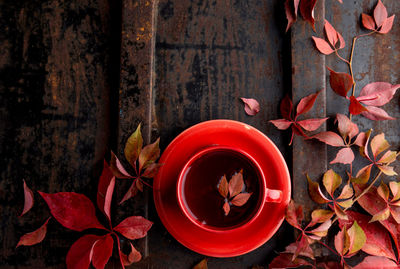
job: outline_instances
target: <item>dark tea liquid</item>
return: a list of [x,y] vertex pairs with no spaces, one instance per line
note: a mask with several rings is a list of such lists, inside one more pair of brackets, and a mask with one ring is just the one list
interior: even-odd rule
[[[259,206],[261,193],[260,192],[260,177],[257,170],[249,159],[237,152],[225,149],[210,152],[205,154],[195,161],[187,170],[182,182],[183,200],[193,217],[203,224],[210,226],[223,228],[234,227],[246,222],[255,214]],[[228,182],[233,175],[241,170],[243,168],[243,177],[245,184],[245,190],[252,194],[249,200],[243,205],[239,207],[231,205],[231,210],[226,217],[224,213],[223,206],[225,199],[218,193],[218,185],[223,175],[226,175]]]

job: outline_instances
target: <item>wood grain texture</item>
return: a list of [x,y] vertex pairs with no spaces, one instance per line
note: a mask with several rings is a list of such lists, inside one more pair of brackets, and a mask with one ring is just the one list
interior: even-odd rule
[[108,101],[106,40],[107,22],[107,1],[58,1],[2,1],[0,5],[0,18],[2,27],[0,60],[1,92],[2,99],[1,140],[1,161],[0,201],[1,205],[0,264],[9,267],[16,265],[20,268],[59,268],[64,266],[66,254],[70,245],[78,238],[79,233],[68,231],[54,221],[50,221],[48,238],[38,246],[15,248],[20,236],[40,226],[49,214],[47,207],[37,195],[35,208],[22,218],[17,218],[23,206],[22,178],[34,190],[40,190],[45,192],[74,191],[93,195],[108,142]]

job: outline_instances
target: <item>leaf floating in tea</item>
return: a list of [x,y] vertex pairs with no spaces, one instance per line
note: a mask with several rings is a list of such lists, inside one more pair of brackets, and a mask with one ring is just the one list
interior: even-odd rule
[[242,206],[247,203],[252,193],[245,192],[245,186],[243,178],[243,168],[240,171],[234,174],[228,182],[225,174],[221,179],[218,185],[218,191],[221,196],[225,198],[225,201],[223,205],[223,209],[226,217],[230,211],[231,205],[236,206]]

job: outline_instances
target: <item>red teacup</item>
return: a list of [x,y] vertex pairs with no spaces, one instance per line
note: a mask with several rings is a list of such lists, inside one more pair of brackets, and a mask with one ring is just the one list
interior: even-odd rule
[[[210,146],[194,154],[186,163],[180,173],[176,188],[177,194],[177,198],[180,208],[186,217],[194,224],[202,229],[213,232],[230,232],[235,229],[242,229],[248,226],[259,216],[267,202],[280,203],[282,200],[282,191],[267,188],[268,180],[259,164],[251,155],[240,149],[226,146]],[[234,174],[242,170],[245,183],[243,192],[252,193],[248,201],[243,206],[236,206],[231,204],[230,211],[226,216],[222,207],[226,200],[218,191],[218,185],[223,175],[229,180]]]

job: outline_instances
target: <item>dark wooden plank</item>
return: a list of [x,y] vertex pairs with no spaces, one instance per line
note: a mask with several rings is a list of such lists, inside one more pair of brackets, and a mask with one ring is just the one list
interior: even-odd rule
[[40,226],[49,214],[47,207],[37,195],[35,208],[22,218],[17,218],[23,207],[22,179],[24,178],[32,189],[46,192],[73,191],[84,193],[94,199],[98,177],[101,171],[102,160],[108,144],[108,113],[107,50],[108,12],[107,1],[0,1],[0,25],[2,25],[0,49],[1,131],[0,139],[2,157],[0,183],[1,223],[0,240],[1,244],[0,259],[1,268],[64,268],[67,251],[71,245],[81,234],[69,231],[54,221],[50,221],[48,237],[38,246],[15,248],[20,236]]
[[[293,26],[291,31],[292,49],[292,94],[294,103],[297,104],[301,98],[318,91],[322,90],[317,99],[315,105],[312,110],[305,114],[303,118],[321,118],[326,116],[326,92],[325,87],[326,83],[325,78],[326,74],[325,67],[325,56],[314,49],[311,37],[314,33],[310,25],[306,21],[299,19]],[[293,156],[292,160],[293,164],[292,170],[293,176],[293,199],[299,203],[303,204],[306,216],[312,209],[314,205],[308,195],[307,187],[306,172],[313,178],[317,178],[325,171],[327,166],[326,159],[326,146],[321,143],[315,143],[315,141],[306,140],[302,137],[295,137],[293,145]],[[321,32],[323,26],[325,9],[325,0],[318,1],[314,11],[317,32]],[[323,131],[325,127],[321,127],[318,131]]]
[[[163,148],[177,135],[186,128],[205,120],[220,118],[229,118],[249,123],[269,135],[288,158],[291,153],[287,147],[287,135],[276,129],[266,121],[278,118],[278,103],[284,95],[284,85],[282,60],[283,48],[283,11],[280,1],[198,1],[160,1],[158,8],[155,55],[155,77],[153,126],[157,126],[160,135]],[[201,255],[192,252],[175,241],[167,232],[160,222],[153,206],[150,209],[150,219],[156,221],[149,235],[149,257],[138,266],[145,268],[188,268],[201,259]],[[291,236],[283,227],[277,235],[261,248],[246,255],[229,259],[210,259],[210,264],[216,268],[243,268],[257,264],[268,264],[277,249],[282,249],[288,242],[286,237]],[[250,117],[245,114],[239,97],[252,97],[260,100],[261,112],[255,117]]]

